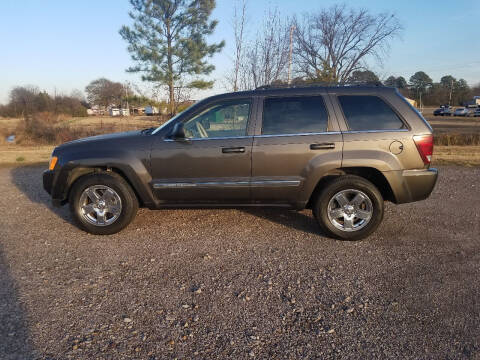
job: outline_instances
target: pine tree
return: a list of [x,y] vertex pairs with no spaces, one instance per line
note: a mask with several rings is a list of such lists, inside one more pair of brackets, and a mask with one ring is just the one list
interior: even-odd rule
[[[214,71],[214,66],[207,63],[206,58],[212,56],[223,48],[224,42],[213,44],[207,44],[206,36],[212,34],[217,24],[215,20],[209,20],[212,11],[215,7],[215,0],[129,0],[133,9],[130,13],[133,23],[132,27],[124,26],[120,29],[120,34],[128,43],[128,48],[135,65],[127,69],[128,72],[142,72],[142,80],[149,81],[168,86],[169,100],[169,108],[172,115],[176,112],[175,99],[175,91],[177,84],[183,85],[186,76],[206,75]],[[197,79],[187,85],[193,88],[204,88],[211,87],[213,83]]]

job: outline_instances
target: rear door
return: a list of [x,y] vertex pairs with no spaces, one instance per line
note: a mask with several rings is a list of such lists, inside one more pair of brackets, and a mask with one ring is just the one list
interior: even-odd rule
[[252,197],[255,202],[278,204],[291,204],[306,203],[311,192],[315,186],[321,173],[341,166],[342,156],[342,135],[340,131],[326,92],[311,95],[263,97],[261,106],[262,112],[255,133],[252,154]]

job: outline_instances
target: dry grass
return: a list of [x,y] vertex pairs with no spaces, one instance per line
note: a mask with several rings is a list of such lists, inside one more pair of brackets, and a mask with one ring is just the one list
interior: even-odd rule
[[26,146],[10,144],[8,145],[4,144],[0,146],[0,166],[13,166],[20,165],[43,164],[47,164],[53,150],[54,146],[49,145],[45,146]]
[[456,164],[466,166],[480,166],[480,145],[475,146],[434,146],[433,165],[444,164]]

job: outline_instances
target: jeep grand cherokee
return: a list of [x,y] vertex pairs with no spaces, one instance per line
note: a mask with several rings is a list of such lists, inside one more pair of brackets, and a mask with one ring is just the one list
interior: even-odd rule
[[86,138],[63,144],[53,151],[49,168],[43,175],[44,188],[50,193],[55,205],[69,204],[74,218],[81,228],[93,234],[114,234],[132,222],[139,206],[155,209],[173,207],[231,207],[258,206],[287,207],[298,210],[310,208],[323,232],[335,238],[354,240],[366,237],[378,227],[384,216],[384,200],[398,204],[422,200],[429,196],[436,182],[437,170],[430,167],[433,148],[432,129],[418,112],[393,88],[378,86],[351,86],[316,87],[264,88],[253,91],[223,94],[200,101],[158,128]]

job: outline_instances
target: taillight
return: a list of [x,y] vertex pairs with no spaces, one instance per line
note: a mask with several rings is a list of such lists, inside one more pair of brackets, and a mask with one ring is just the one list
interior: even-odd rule
[[413,139],[416,145],[420,155],[425,165],[430,164],[432,158],[433,150],[433,134],[429,134],[431,135],[421,135],[413,136]]

